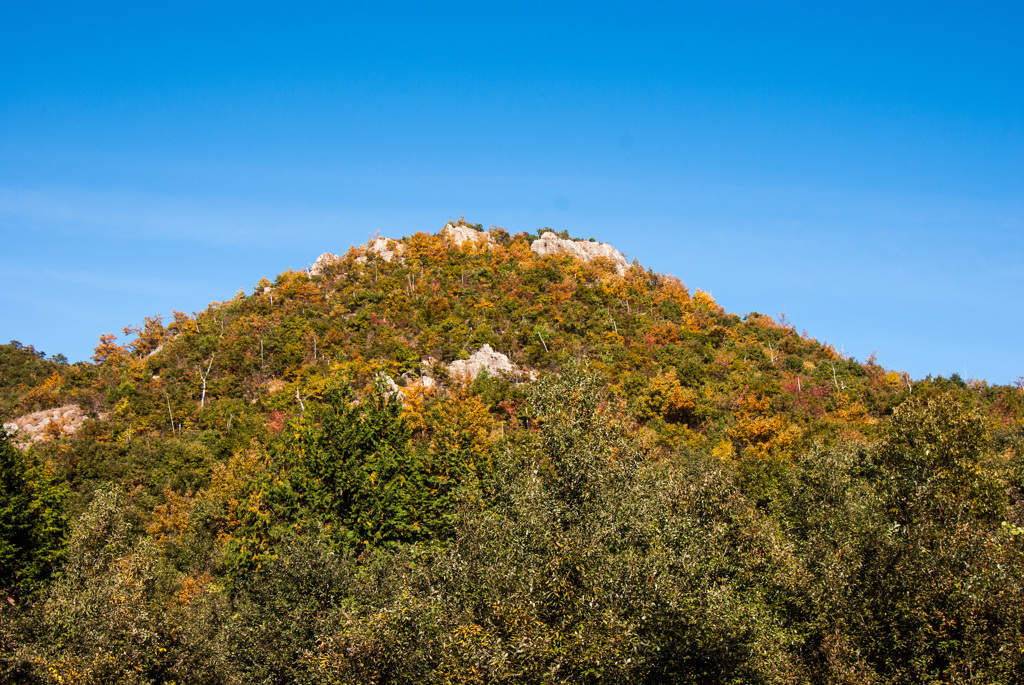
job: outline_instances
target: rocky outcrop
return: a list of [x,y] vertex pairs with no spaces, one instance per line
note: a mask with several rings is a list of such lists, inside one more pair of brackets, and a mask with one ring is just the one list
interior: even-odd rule
[[375,382],[381,384],[384,390],[384,396],[387,397],[399,391],[399,387],[394,379],[390,376],[383,372],[379,372],[375,378]]
[[457,360],[448,365],[448,372],[454,378],[464,378],[470,380],[475,379],[482,370],[486,369],[489,375],[511,375],[515,373],[515,367],[507,356],[493,350],[489,344],[484,344],[478,351],[465,360]]
[[448,243],[457,246],[461,246],[467,243],[493,249],[496,244],[491,234],[462,224],[453,224],[449,223],[441,230],[440,235],[445,238]]
[[[378,237],[365,248],[365,255],[375,254],[379,256],[384,262],[389,262],[397,258],[401,263],[406,248],[405,244],[386,237]],[[368,257],[364,256],[357,257],[358,262],[365,262]]]
[[[322,274],[325,268],[331,265],[342,261],[341,257],[332,253],[327,252],[320,255],[314,263],[308,270],[310,277],[318,276]],[[264,288],[265,293],[268,288]]]
[[560,238],[553,232],[548,231],[531,244],[531,250],[539,256],[567,253],[584,262],[589,262],[599,258],[607,259],[613,264],[619,275],[624,275],[629,266],[624,256],[612,246],[606,243],[583,241],[577,241]]
[[11,422],[3,424],[3,428],[12,436],[12,440],[17,447],[24,449],[31,443],[49,441],[67,435],[71,435],[89,418],[78,405],[73,404],[51,409],[43,410],[15,418]]
[[[384,237],[377,237],[361,249],[362,253],[355,258],[356,262],[362,264],[366,263],[369,255],[377,255],[385,262],[390,262],[397,258],[399,262],[403,262],[406,245],[399,241]],[[310,277],[320,276],[328,266],[343,262],[343,257],[329,252],[325,252],[319,256],[307,271]]]
[[409,379],[405,388],[422,388],[425,390],[432,390],[437,388],[438,384],[436,380],[429,376],[425,376],[416,377]]

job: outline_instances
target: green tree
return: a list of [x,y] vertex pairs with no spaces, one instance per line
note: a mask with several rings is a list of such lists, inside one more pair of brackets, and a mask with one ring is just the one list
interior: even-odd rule
[[67,523],[65,508],[67,486],[55,480],[42,463],[30,456],[23,455],[14,448],[5,432],[0,429],[0,589],[19,595],[31,594],[62,560]]
[[422,534],[422,509],[426,495],[422,466],[410,448],[411,433],[401,416],[401,406],[394,394],[389,396],[378,386],[357,404],[351,386],[344,384],[325,391],[322,402],[295,425],[295,439],[286,446],[297,469],[296,487],[304,492],[306,504],[344,546],[355,548],[416,539]]
[[878,450],[878,459],[884,473],[890,513],[898,525],[911,525],[942,520],[955,521],[958,513],[975,512],[1000,513],[1005,502],[1005,484],[1000,485],[996,476],[985,464],[989,438],[982,418],[962,394],[950,392],[927,399],[911,398],[895,409],[888,431]]
[[982,420],[961,391],[955,389],[927,399],[911,398],[896,409],[889,429],[877,452],[881,473],[880,492],[889,526],[860,540],[864,562],[852,584],[856,612],[865,618],[860,647],[879,674],[894,683],[959,682],[977,679],[986,682],[1020,682],[1024,674],[1024,577],[1021,572],[1021,547],[1000,528],[1008,485],[988,458],[988,439]]
[[98,492],[86,512],[76,524],[69,543],[68,557],[64,572],[47,590],[38,606],[37,640],[26,656],[42,676],[53,682],[116,683],[163,682],[168,666],[168,637],[162,629],[162,614],[157,593],[159,561],[155,545],[147,538],[137,539],[128,518],[128,498],[116,488]]

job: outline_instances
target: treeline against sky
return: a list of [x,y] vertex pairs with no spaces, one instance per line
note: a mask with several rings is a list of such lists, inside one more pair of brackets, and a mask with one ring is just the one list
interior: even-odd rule
[[[102,335],[93,363],[71,364],[18,343],[0,347],[0,413],[3,419],[73,403],[94,418],[75,432],[25,446],[16,434],[0,440],[0,636],[2,677],[12,682],[151,683],[617,682],[1012,683],[1024,680],[1024,406],[1021,388],[953,378],[918,379],[850,358],[774,316],[727,314],[705,293],[635,264],[621,277],[610,263],[531,253],[531,235],[492,230],[493,248],[420,233],[404,239],[398,259],[356,247],[317,275],[290,271],[199,313],[154,317],[126,331],[127,341]],[[452,377],[447,366],[485,344],[508,355],[520,372],[507,376]]]

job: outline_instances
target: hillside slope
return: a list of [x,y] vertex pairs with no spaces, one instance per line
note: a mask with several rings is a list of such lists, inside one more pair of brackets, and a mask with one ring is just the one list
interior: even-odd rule
[[153,318],[100,339],[93,364],[69,365],[18,345],[3,346],[2,419],[56,407],[77,406],[75,429],[55,422],[3,441],[0,570],[11,599],[0,635],[8,677],[114,682],[244,682],[940,682],[983,676],[994,683],[1024,679],[1024,426],[1021,388],[910,376],[852,359],[769,315],[726,313],[708,294],[624,260],[611,246],[547,232],[540,236],[457,222],[436,233],[374,241],[269,280],[201,312]]
[[[865,430],[909,395],[912,381],[907,376],[846,358],[782,322],[754,312],[742,318],[725,312],[704,292],[691,293],[678,279],[604,259],[584,262],[572,253],[537,254],[529,248],[534,236],[479,232],[462,225],[460,236],[417,234],[399,241],[377,240],[377,247],[354,248],[341,258],[325,254],[310,271],[285,272],[272,283],[263,279],[253,291],[189,316],[177,311],[168,322],[156,317],[125,331],[130,341],[118,346],[115,336],[103,336],[95,357],[102,376],[93,387],[103,393],[92,401],[92,409],[116,409],[137,434],[165,434],[179,426],[215,428],[227,418],[296,410],[298,396],[314,395],[325,380],[344,373],[361,387],[380,371],[398,380],[445,374],[444,366],[489,344],[521,368],[550,372],[571,359],[586,360],[592,369],[609,375],[615,394],[625,397],[644,419],[672,426],[665,434],[672,438],[731,440],[739,451],[760,445],[765,451],[797,438],[814,422],[837,419]],[[785,425],[737,428],[738,417],[786,416]],[[23,401],[22,410],[43,408]],[[466,239],[466,230],[483,237]]]

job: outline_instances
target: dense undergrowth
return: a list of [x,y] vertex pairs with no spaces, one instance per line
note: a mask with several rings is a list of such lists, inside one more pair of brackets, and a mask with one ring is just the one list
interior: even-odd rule
[[[750,682],[842,683],[1019,682],[1024,679],[1024,397],[1019,388],[953,378],[919,379],[848,358],[775,317],[726,314],[707,294],[635,264],[621,277],[611,264],[532,254],[529,236],[492,229],[493,249],[419,233],[406,239],[400,260],[356,248],[316,276],[291,271],[202,312],[150,318],[118,339],[103,335],[93,362],[71,365],[16,343],[0,347],[2,418],[74,402],[97,419],[70,435],[17,451],[11,438],[0,440],[0,586],[0,676],[11,682],[149,683]],[[517,377],[450,378],[446,366],[487,343],[525,371]],[[380,373],[398,380],[402,395],[386,392]],[[416,382],[423,375],[442,383],[437,391]]]

